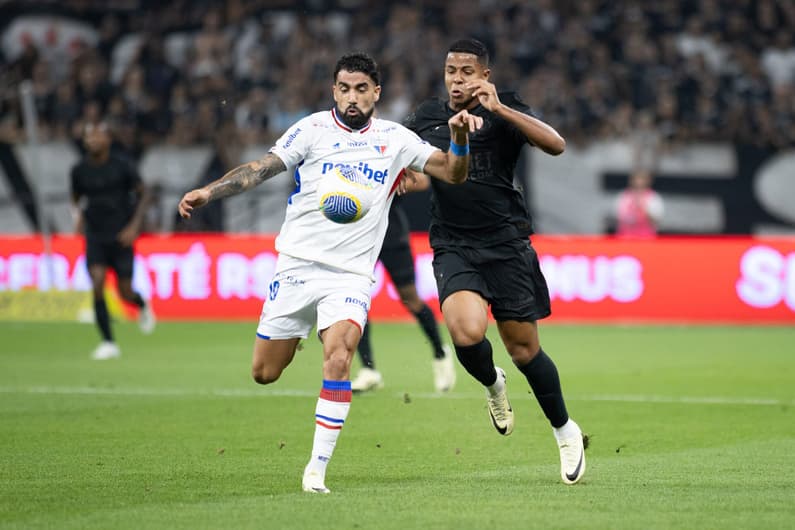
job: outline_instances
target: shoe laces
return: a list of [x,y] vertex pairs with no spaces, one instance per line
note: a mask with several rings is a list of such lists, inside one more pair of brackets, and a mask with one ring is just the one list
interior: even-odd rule
[[508,411],[509,407],[507,398],[505,392],[503,391],[494,396],[490,396],[487,398],[494,418],[499,422],[506,422],[508,419]]
[[580,462],[580,450],[579,445],[575,439],[568,439],[562,441],[559,445],[560,452],[563,463],[568,469],[575,466]]

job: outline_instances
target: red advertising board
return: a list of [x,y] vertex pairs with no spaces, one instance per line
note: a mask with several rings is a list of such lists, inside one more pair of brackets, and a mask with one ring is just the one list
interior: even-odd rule
[[[795,238],[661,238],[653,240],[626,240],[597,237],[534,237],[534,241],[553,298],[553,321],[593,321],[779,323],[795,324]],[[276,262],[273,236],[224,235],[143,236],[136,244],[135,288],[150,300],[160,319],[236,319],[256,321]],[[0,292],[49,288],[84,291],[91,287],[85,268],[83,240],[68,235],[53,238],[51,259],[47,261],[40,238],[0,236]],[[380,264],[375,270],[371,320],[404,320],[412,318],[399,302],[397,292]],[[435,283],[432,272],[432,256],[425,234],[413,234],[418,292],[438,314]]]

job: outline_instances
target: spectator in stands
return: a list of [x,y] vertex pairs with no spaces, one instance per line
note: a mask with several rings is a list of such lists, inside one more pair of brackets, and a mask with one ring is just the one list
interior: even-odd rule
[[662,199],[658,193],[651,188],[652,176],[647,169],[638,169],[630,175],[628,187],[619,194],[615,205],[617,225],[615,234],[621,237],[631,237],[648,238],[656,236],[659,224],[663,216],[664,207]]
[[[398,62],[405,72],[394,71],[396,84],[389,83],[381,113],[395,117],[409,104],[439,94],[442,80],[424,57],[443,52],[447,34],[466,28],[472,19],[486,21],[483,38],[493,44],[503,77],[499,83],[523,88],[523,96],[535,111],[556,124],[572,144],[598,141],[621,134],[621,124],[638,122],[637,114],[653,111],[652,125],[668,142],[742,139],[791,148],[794,137],[786,125],[795,121],[795,109],[785,103],[795,83],[795,49],[791,29],[795,23],[795,3],[778,0],[744,1],[718,0],[645,2],[589,0],[571,3],[507,1],[498,8],[491,1],[463,14],[438,2],[389,5],[367,10],[267,10],[265,2],[227,2],[223,8],[202,0],[187,0],[176,4],[147,2],[135,10],[118,7],[88,8],[81,0],[58,1],[60,14],[89,21],[97,30],[93,49],[70,49],[69,60],[50,62],[52,93],[45,110],[46,83],[36,64],[53,53],[29,34],[23,35],[16,51],[3,50],[6,58],[0,70],[1,85],[12,87],[32,76],[38,79],[41,128],[55,138],[64,137],[87,106],[99,102],[103,114],[113,105],[118,116],[132,112],[136,119],[125,122],[138,149],[154,142],[188,145],[210,140],[195,124],[196,109],[202,106],[205,119],[210,117],[208,98],[228,116],[234,116],[247,139],[269,138],[302,115],[318,110],[323,98],[317,91],[318,83],[300,87],[276,82],[287,77],[311,79],[331,68],[334,59],[342,50],[367,49],[383,57],[387,74]],[[284,102],[283,107],[261,109],[256,117],[251,105],[262,100],[256,90],[266,91],[268,101]],[[762,138],[749,138],[742,121],[765,124]],[[121,92],[128,109],[122,113],[113,99]],[[769,126],[765,108],[772,112],[773,124]],[[409,72],[412,83],[399,82]]]

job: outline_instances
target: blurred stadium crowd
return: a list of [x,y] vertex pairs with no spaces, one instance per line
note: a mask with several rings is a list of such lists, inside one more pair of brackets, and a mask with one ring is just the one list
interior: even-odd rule
[[481,0],[466,7],[442,1],[377,2],[372,0],[304,1],[229,0],[225,2],[178,0],[164,3],[146,0],[7,1],[0,6],[6,26],[18,15],[56,15],[81,21],[96,29],[96,42],[76,41],[57,53],[40,48],[32,38],[20,37],[21,54],[0,56],[0,140],[12,143],[24,139],[17,87],[20,81],[31,78],[43,139],[77,139],[82,124],[104,115],[115,125],[119,142],[134,157],[152,144],[189,145],[221,141],[247,145],[268,143],[299,117],[330,106],[331,69],[341,52],[367,50],[380,62],[384,76],[380,116],[400,120],[427,96],[444,95],[442,61],[451,40],[472,35],[486,42],[493,51],[494,80],[499,88],[517,90],[524,100],[575,145],[602,138],[648,135],[673,144],[693,141],[734,140],[775,148],[795,145],[795,3],[790,0],[661,0],[650,2],[623,0]]

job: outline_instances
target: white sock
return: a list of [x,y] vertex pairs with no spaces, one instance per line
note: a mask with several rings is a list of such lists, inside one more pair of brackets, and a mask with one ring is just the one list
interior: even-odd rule
[[558,428],[553,428],[553,432],[556,439],[559,444],[562,440],[578,436],[581,436],[581,431],[578,425],[570,418],[564,425]]
[[487,390],[491,396],[494,396],[505,390],[505,381],[500,375],[497,371],[497,378],[494,384],[486,387]]
[[333,453],[339,435],[349,412],[352,394],[350,381],[332,381],[324,380],[322,389],[316,405],[315,422],[315,431],[311,458],[306,470],[316,472],[325,477],[326,467]]

